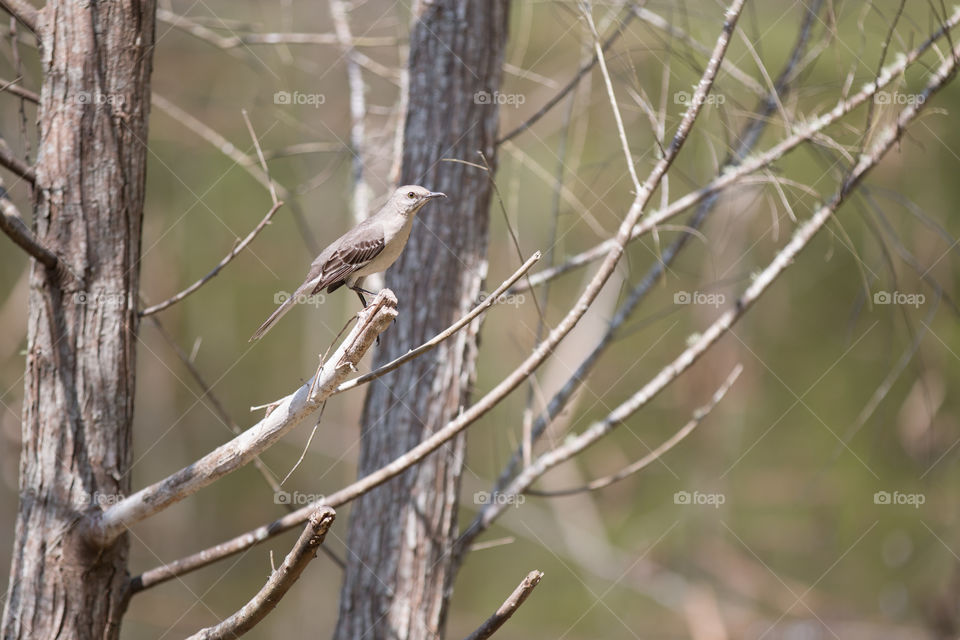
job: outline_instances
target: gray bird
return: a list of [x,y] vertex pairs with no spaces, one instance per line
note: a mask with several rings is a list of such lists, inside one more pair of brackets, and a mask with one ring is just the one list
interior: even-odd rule
[[406,185],[398,188],[380,211],[366,219],[332,243],[314,260],[305,282],[266,319],[249,341],[259,340],[297,302],[307,296],[316,294],[325,288],[329,294],[345,284],[358,295],[362,304],[368,306],[362,293],[375,294],[362,288],[363,277],[384,271],[394,263],[406,245],[415,215],[426,203],[433,199],[447,196],[416,185]]

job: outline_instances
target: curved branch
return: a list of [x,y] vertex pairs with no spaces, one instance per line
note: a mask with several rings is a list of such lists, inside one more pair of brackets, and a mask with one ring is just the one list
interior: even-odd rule
[[[251,461],[291,430],[304,418],[318,409],[338,385],[357,365],[378,335],[384,331],[397,316],[397,301],[390,289],[383,289],[368,307],[359,312],[359,320],[329,360],[322,364],[315,375],[295,392],[280,400],[273,411],[251,428],[198,460],[164,479],[141,490],[100,512],[94,512],[89,519],[87,536],[94,544],[105,546],[134,524],[154,515]],[[300,517],[296,524],[302,523],[319,505],[311,505]]]
[[511,617],[527,598],[543,577],[543,573],[538,570],[532,570],[524,579],[491,617],[464,640],[485,640],[491,636]]
[[300,576],[306,567],[316,556],[317,552],[335,518],[335,513],[332,509],[320,508],[309,517],[307,525],[283,563],[272,573],[264,587],[241,609],[217,625],[202,630],[190,636],[187,640],[215,640],[236,638],[248,632],[269,614]]
[[[402,456],[327,498],[323,503],[335,507],[350,501],[401,473],[446,443],[487,413],[537,369],[585,314],[617,266],[632,229],[640,217],[651,195],[683,146],[704,103],[727,49],[731,37],[746,0],[736,0],[726,13],[724,24],[707,67],[696,88],[672,141],[635,197],[617,233],[615,242],[601,266],[571,309],[540,345],[512,372],[475,404]],[[215,546],[172,563],[154,569],[141,575],[141,582],[145,587],[173,578],[239,552],[303,522],[315,505],[308,505],[302,509]]]

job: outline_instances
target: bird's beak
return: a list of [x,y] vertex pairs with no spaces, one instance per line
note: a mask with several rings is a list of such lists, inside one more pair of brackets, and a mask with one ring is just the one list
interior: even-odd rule
[[425,199],[429,200],[437,198],[444,198],[448,197],[444,193],[440,192],[429,192]]

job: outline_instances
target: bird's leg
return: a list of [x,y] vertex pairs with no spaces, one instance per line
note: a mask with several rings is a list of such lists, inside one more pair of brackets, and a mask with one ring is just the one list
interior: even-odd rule
[[363,295],[365,293],[372,296],[376,296],[376,293],[365,289],[358,285],[348,287],[355,292],[359,298],[365,309],[368,306]]

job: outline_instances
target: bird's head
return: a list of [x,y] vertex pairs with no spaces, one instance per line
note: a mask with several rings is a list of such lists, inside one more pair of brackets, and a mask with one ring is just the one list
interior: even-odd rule
[[414,215],[428,202],[433,199],[440,198],[446,198],[446,194],[439,192],[433,192],[421,186],[415,185],[406,185],[398,188],[393,195],[391,200],[397,211],[405,216]]

